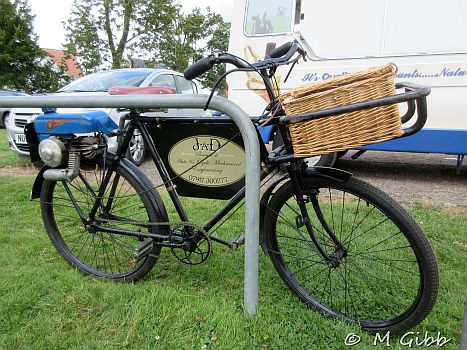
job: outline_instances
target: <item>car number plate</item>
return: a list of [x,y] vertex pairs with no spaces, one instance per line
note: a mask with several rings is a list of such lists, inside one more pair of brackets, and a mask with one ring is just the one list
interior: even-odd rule
[[16,134],[15,136],[15,140],[17,144],[27,144],[26,135],[24,134]]

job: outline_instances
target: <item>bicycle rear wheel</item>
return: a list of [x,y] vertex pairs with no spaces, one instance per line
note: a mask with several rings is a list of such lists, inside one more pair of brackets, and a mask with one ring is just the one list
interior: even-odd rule
[[[425,318],[433,307],[438,292],[438,273],[434,254],[424,234],[415,222],[400,205],[378,189],[354,178],[341,182],[335,180],[309,177],[305,179],[306,187],[304,198],[309,218],[316,236],[327,254],[337,256],[337,245],[325,230],[327,225],[347,252],[340,257],[338,266],[326,263],[311,239],[301,213],[290,181],[277,190],[269,202],[264,221],[264,243],[275,268],[286,285],[304,302],[328,315],[358,324],[364,329],[375,331],[388,330],[398,332],[411,328]],[[321,211],[323,219],[318,218]]]
[[[100,167],[95,169],[81,169],[79,176],[70,182],[62,181],[57,182],[45,181],[41,191],[41,209],[43,221],[47,232],[50,239],[57,250],[67,262],[84,273],[117,281],[135,281],[146,275],[156,262],[160,252],[160,246],[153,246],[151,254],[139,260],[135,260],[133,256],[134,250],[146,239],[136,237],[96,231],[85,226],[73,202],[75,202],[85,216],[89,214],[94,203],[104,175],[104,170]],[[133,172],[120,162],[111,178],[103,197],[102,203],[96,214],[96,218],[102,226],[144,232],[160,233],[162,229],[155,225],[144,225],[144,223],[168,221],[155,205],[152,190],[145,188]]]

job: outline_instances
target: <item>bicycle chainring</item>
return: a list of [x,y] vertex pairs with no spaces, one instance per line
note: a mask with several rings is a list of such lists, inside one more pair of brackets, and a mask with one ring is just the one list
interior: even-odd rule
[[174,228],[176,230],[182,233],[186,246],[182,248],[170,248],[173,254],[180,262],[190,265],[198,265],[204,262],[209,258],[212,249],[211,240],[201,228],[199,228],[192,224],[186,223],[181,223]]

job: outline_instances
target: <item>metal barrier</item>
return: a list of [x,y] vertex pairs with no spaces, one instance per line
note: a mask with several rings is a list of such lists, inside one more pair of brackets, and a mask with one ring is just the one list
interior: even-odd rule
[[461,332],[461,341],[460,350],[467,350],[467,298],[466,300],[464,310],[464,317],[463,324]]
[[[245,147],[246,164],[245,187],[245,246],[244,269],[244,305],[247,315],[255,317],[258,301],[258,265],[259,243],[259,217],[260,195],[259,191],[260,177],[260,153],[259,142],[255,127],[249,117],[239,106],[224,98],[216,96],[211,100],[209,108],[226,114],[236,123],[242,135]],[[126,96],[34,96],[22,97],[0,97],[0,107],[14,108],[19,107],[40,107],[75,108],[195,108],[203,109],[209,96],[205,95],[128,95]]]

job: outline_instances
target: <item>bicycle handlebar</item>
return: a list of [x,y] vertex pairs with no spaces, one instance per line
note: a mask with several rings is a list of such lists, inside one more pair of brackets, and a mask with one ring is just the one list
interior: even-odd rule
[[232,64],[238,68],[252,71],[265,69],[274,68],[280,65],[288,64],[293,56],[297,52],[304,57],[307,53],[295,42],[289,42],[271,51],[270,56],[271,58],[251,64],[244,62],[229,53],[222,53],[217,55],[213,55],[200,59],[188,67],[184,72],[184,77],[188,80],[194,79],[210,70],[215,64],[228,63]]
[[274,49],[269,53],[269,57],[272,58],[278,58],[282,56],[286,55],[291,48],[293,43],[292,42],[288,42]]
[[200,60],[199,60],[185,69],[184,73],[184,77],[188,80],[191,80],[205,73],[211,69],[214,66],[213,57],[206,57]]

